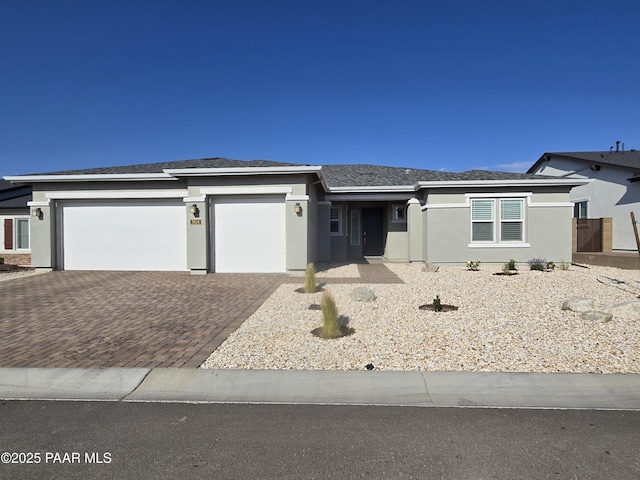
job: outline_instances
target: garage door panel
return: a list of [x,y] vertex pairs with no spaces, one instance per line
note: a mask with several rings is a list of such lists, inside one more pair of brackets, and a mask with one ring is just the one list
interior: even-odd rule
[[103,202],[71,203],[63,205],[63,258],[64,268],[70,270],[160,270],[173,271],[186,269],[186,210],[182,202],[168,201],[146,201],[144,202]]
[[239,216],[218,218],[216,221],[216,232],[220,232],[222,235],[225,232],[237,232],[239,219],[242,218],[242,221],[251,226],[253,234],[258,235],[267,232],[271,232],[275,223],[284,224],[284,216],[278,216],[268,215],[260,216],[249,215],[240,217]]
[[286,268],[286,225],[284,197],[255,197],[248,199],[233,198],[217,199],[214,203],[214,266],[216,272],[284,272]]

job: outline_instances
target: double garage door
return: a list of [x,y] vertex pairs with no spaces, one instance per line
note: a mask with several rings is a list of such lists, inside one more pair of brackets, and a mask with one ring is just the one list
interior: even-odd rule
[[[187,270],[187,228],[206,228],[204,218],[202,225],[188,225],[187,210],[183,201],[171,200],[139,201],[87,202],[69,202],[62,205],[62,250],[63,268],[67,270],[113,270],[182,271]],[[214,272],[285,272],[286,236],[284,199],[280,197],[256,197],[252,198],[228,198],[216,199],[211,208],[213,229],[210,248]]]

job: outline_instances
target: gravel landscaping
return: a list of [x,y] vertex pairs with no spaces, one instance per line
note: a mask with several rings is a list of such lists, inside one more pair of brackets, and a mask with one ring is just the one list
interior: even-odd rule
[[3,265],[3,267],[15,267],[10,269],[8,268],[4,268],[0,269],[0,281],[5,281],[17,278],[33,275],[39,273],[35,269],[22,267],[6,266]]
[[[558,270],[548,272],[530,271],[527,265],[519,265],[519,275],[498,277],[500,266],[482,265],[479,272],[467,271],[464,266],[443,267],[436,273],[422,272],[419,264],[387,264],[404,281],[404,285],[365,285],[375,292],[378,300],[368,303],[352,301],[350,295],[354,288],[363,284],[329,284],[324,287],[335,297],[340,314],[349,318],[349,326],[356,330],[352,335],[330,340],[315,337],[310,332],[321,324],[321,312],[308,309],[313,304],[319,304],[321,294],[301,294],[293,291],[302,284],[282,284],[264,304],[205,361],[201,368],[341,370],[363,370],[368,363],[378,370],[409,370],[454,371],[640,373],[640,321],[617,318],[607,323],[585,322],[577,312],[560,310],[563,301],[570,296],[582,296],[594,299],[596,310],[614,303],[636,300],[640,294],[640,272],[606,267],[571,267],[569,271]],[[440,312],[419,309],[420,305],[431,304],[437,294],[444,304],[459,306],[458,311]],[[346,266],[336,272],[346,277],[352,274],[352,267]]]

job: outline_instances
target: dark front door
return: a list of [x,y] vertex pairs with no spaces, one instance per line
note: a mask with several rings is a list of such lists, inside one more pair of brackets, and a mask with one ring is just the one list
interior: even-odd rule
[[363,246],[363,256],[382,256],[384,251],[383,230],[383,208],[362,208],[362,224]]

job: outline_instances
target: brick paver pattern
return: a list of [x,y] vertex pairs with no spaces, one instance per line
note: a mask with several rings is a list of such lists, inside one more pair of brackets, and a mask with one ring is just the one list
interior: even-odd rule
[[60,271],[0,282],[0,367],[71,367],[94,368],[121,367],[197,367],[289,277],[283,274],[212,274],[204,276],[193,276],[185,272],[92,272]]
[[[204,276],[193,276],[185,272],[155,272],[59,271],[0,282],[0,367],[59,367],[64,368],[157,367],[179,367],[196,368],[283,283],[301,283],[303,278],[277,274],[211,274]],[[321,283],[379,284],[403,282],[383,264],[358,264],[360,278],[322,278]]]

